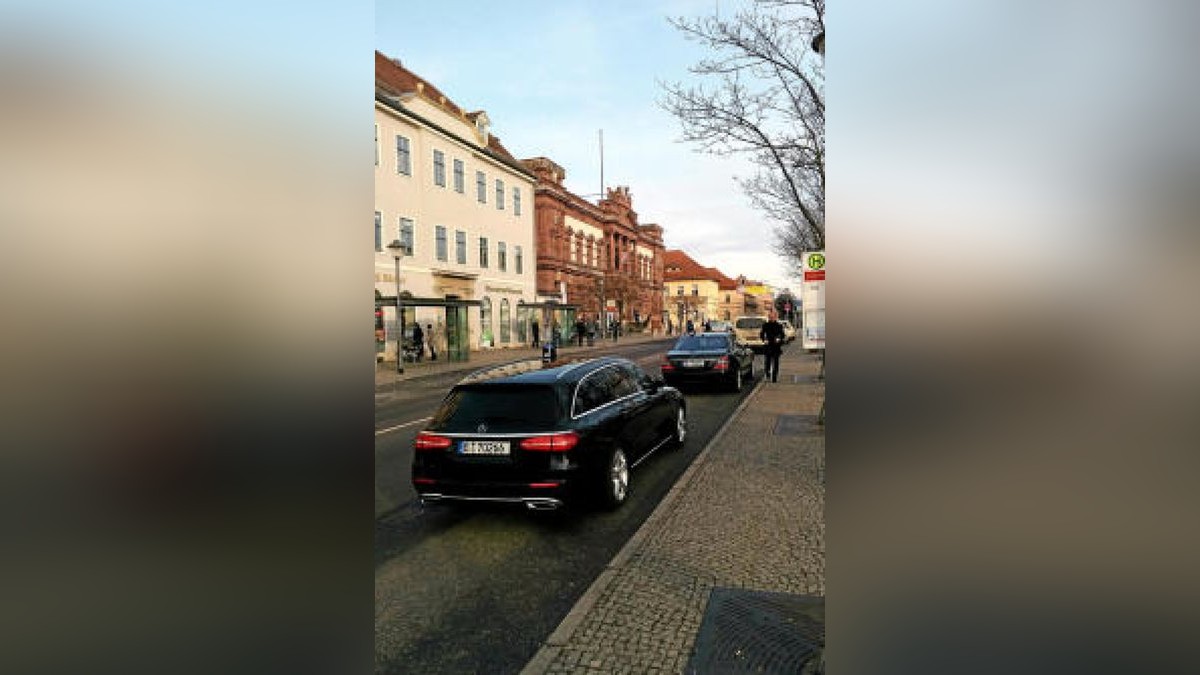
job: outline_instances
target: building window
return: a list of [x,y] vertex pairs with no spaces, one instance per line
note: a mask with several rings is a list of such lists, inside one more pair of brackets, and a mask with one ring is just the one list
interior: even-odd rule
[[445,165],[445,157],[443,152],[439,150],[433,150],[434,183],[444,188],[446,184]]
[[382,229],[381,212],[376,211],[374,220],[375,228],[375,250],[380,253],[383,250],[382,239]]
[[677,289],[677,295],[683,296],[684,292],[684,287],[682,286],[678,286]]
[[456,230],[456,262],[459,264],[467,264],[467,258],[466,233],[460,230]]
[[698,296],[698,285],[696,284],[692,284],[691,291],[692,296]]
[[436,256],[439,261],[448,261],[447,248],[447,237],[446,228],[443,226],[436,226]]
[[522,273],[523,263],[522,250],[521,246],[514,246],[514,255],[515,271],[518,275]]
[[510,306],[508,298],[501,299],[499,315],[500,342],[505,344],[511,342],[511,329]]
[[488,268],[488,239],[484,237],[479,237],[479,266],[482,268]]
[[486,187],[486,179],[485,174],[481,171],[476,171],[477,199],[479,203],[486,203],[486,198],[487,194]]
[[514,187],[512,196],[513,202],[514,216],[521,216],[521,194],[519,188]]
[[464,164],[462,160],[456,159],[453,162],[454,184],[454,190],[459,193],[464,193]]
[[498,270],[503,271],[507,271],[506,260],[506,244],[503,242],[498,242],[497,260],[498,264]]
[[495,179],[496,203],[497,210],[504,210],[504,184],[502,180]]
[[730,295],[728,294],[726,294],[725,299],[725,303],[728,304],[731,302]]
[[400,135],[396,135],[397,166],[398,174],[411,175],[411,163],[410,144],[409,139]]
[[412,219],[400,218],[399,223],[399,238],[405,255],[412,256],[414,252],[414,227]]
[[491,303],[489,298],[484,297],[481,299],[480,312],[480,320],[481,330],[480,335],[481,343],[490,347],[492,340]]

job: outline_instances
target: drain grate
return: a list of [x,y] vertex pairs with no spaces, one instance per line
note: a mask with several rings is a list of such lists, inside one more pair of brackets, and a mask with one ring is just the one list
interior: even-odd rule
[[773,431],[774,435],[804,435],[813,433],[816,429],[818,419],[816,415],[778,415]]
[[824,597],[819,597],[718,587],[712,589],[706,611],[699,630],[692,655],[685,672],[689,674],[723,673],[790,674],[823,674],[824,624]]

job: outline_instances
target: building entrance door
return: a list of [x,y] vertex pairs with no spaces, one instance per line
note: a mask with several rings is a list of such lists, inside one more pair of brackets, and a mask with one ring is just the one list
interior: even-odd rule
[[[445,322],[446,328],[447,351],[446,358],[453,362],[464,362],[469,360],[469,332],[467,307],[463,306],[445,307],[446,318]],[[457,296],[447,295],[445,299],[457,299]]]

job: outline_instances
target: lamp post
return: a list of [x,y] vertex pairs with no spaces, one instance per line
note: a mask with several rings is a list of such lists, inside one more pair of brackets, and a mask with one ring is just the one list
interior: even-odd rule
[[396,308],[398,317],[399,331],[397,339],[397,373],[403,373],[403,341],[405,326],[400,290],[400,261],[404,253],[404,245],[397,239],[391,242],[387,247],[391,252],[394,258],[395,262]]

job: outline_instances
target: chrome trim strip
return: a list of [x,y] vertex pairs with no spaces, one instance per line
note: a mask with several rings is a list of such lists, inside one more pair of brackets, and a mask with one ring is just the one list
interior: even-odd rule
[[579,414],[575,414],[576,407],[579,389],[588,378],[609,368],[617,367],[622,364],[617,362],[598,368],[590,373],[581,378],[575,386],[575,390],[573,394],[571,407],[572,421],[601,410],[618,403],[639,395],[645,395],[645,390],[641,389],[635,392]]
[[562,500],[548,497],[479,497],[459,495],[449,495],[438,493],[427,493],[418,496],[421,501],[435,502],[442,501],[471,501],[505,503],[521,503],[528,506],[532,504],[559,507],[563,504]]
[[477,433],[426,431],[421,432],[453,439],[494,438],[522,438],[553,435],[572,432],[573,430],[566,430],[539,432],[519,433]]
[[671,436],[669,436],[652,448],[634,463],[630,465],[630,469],[636,468],[641,463],[666,443],[671,440]]

